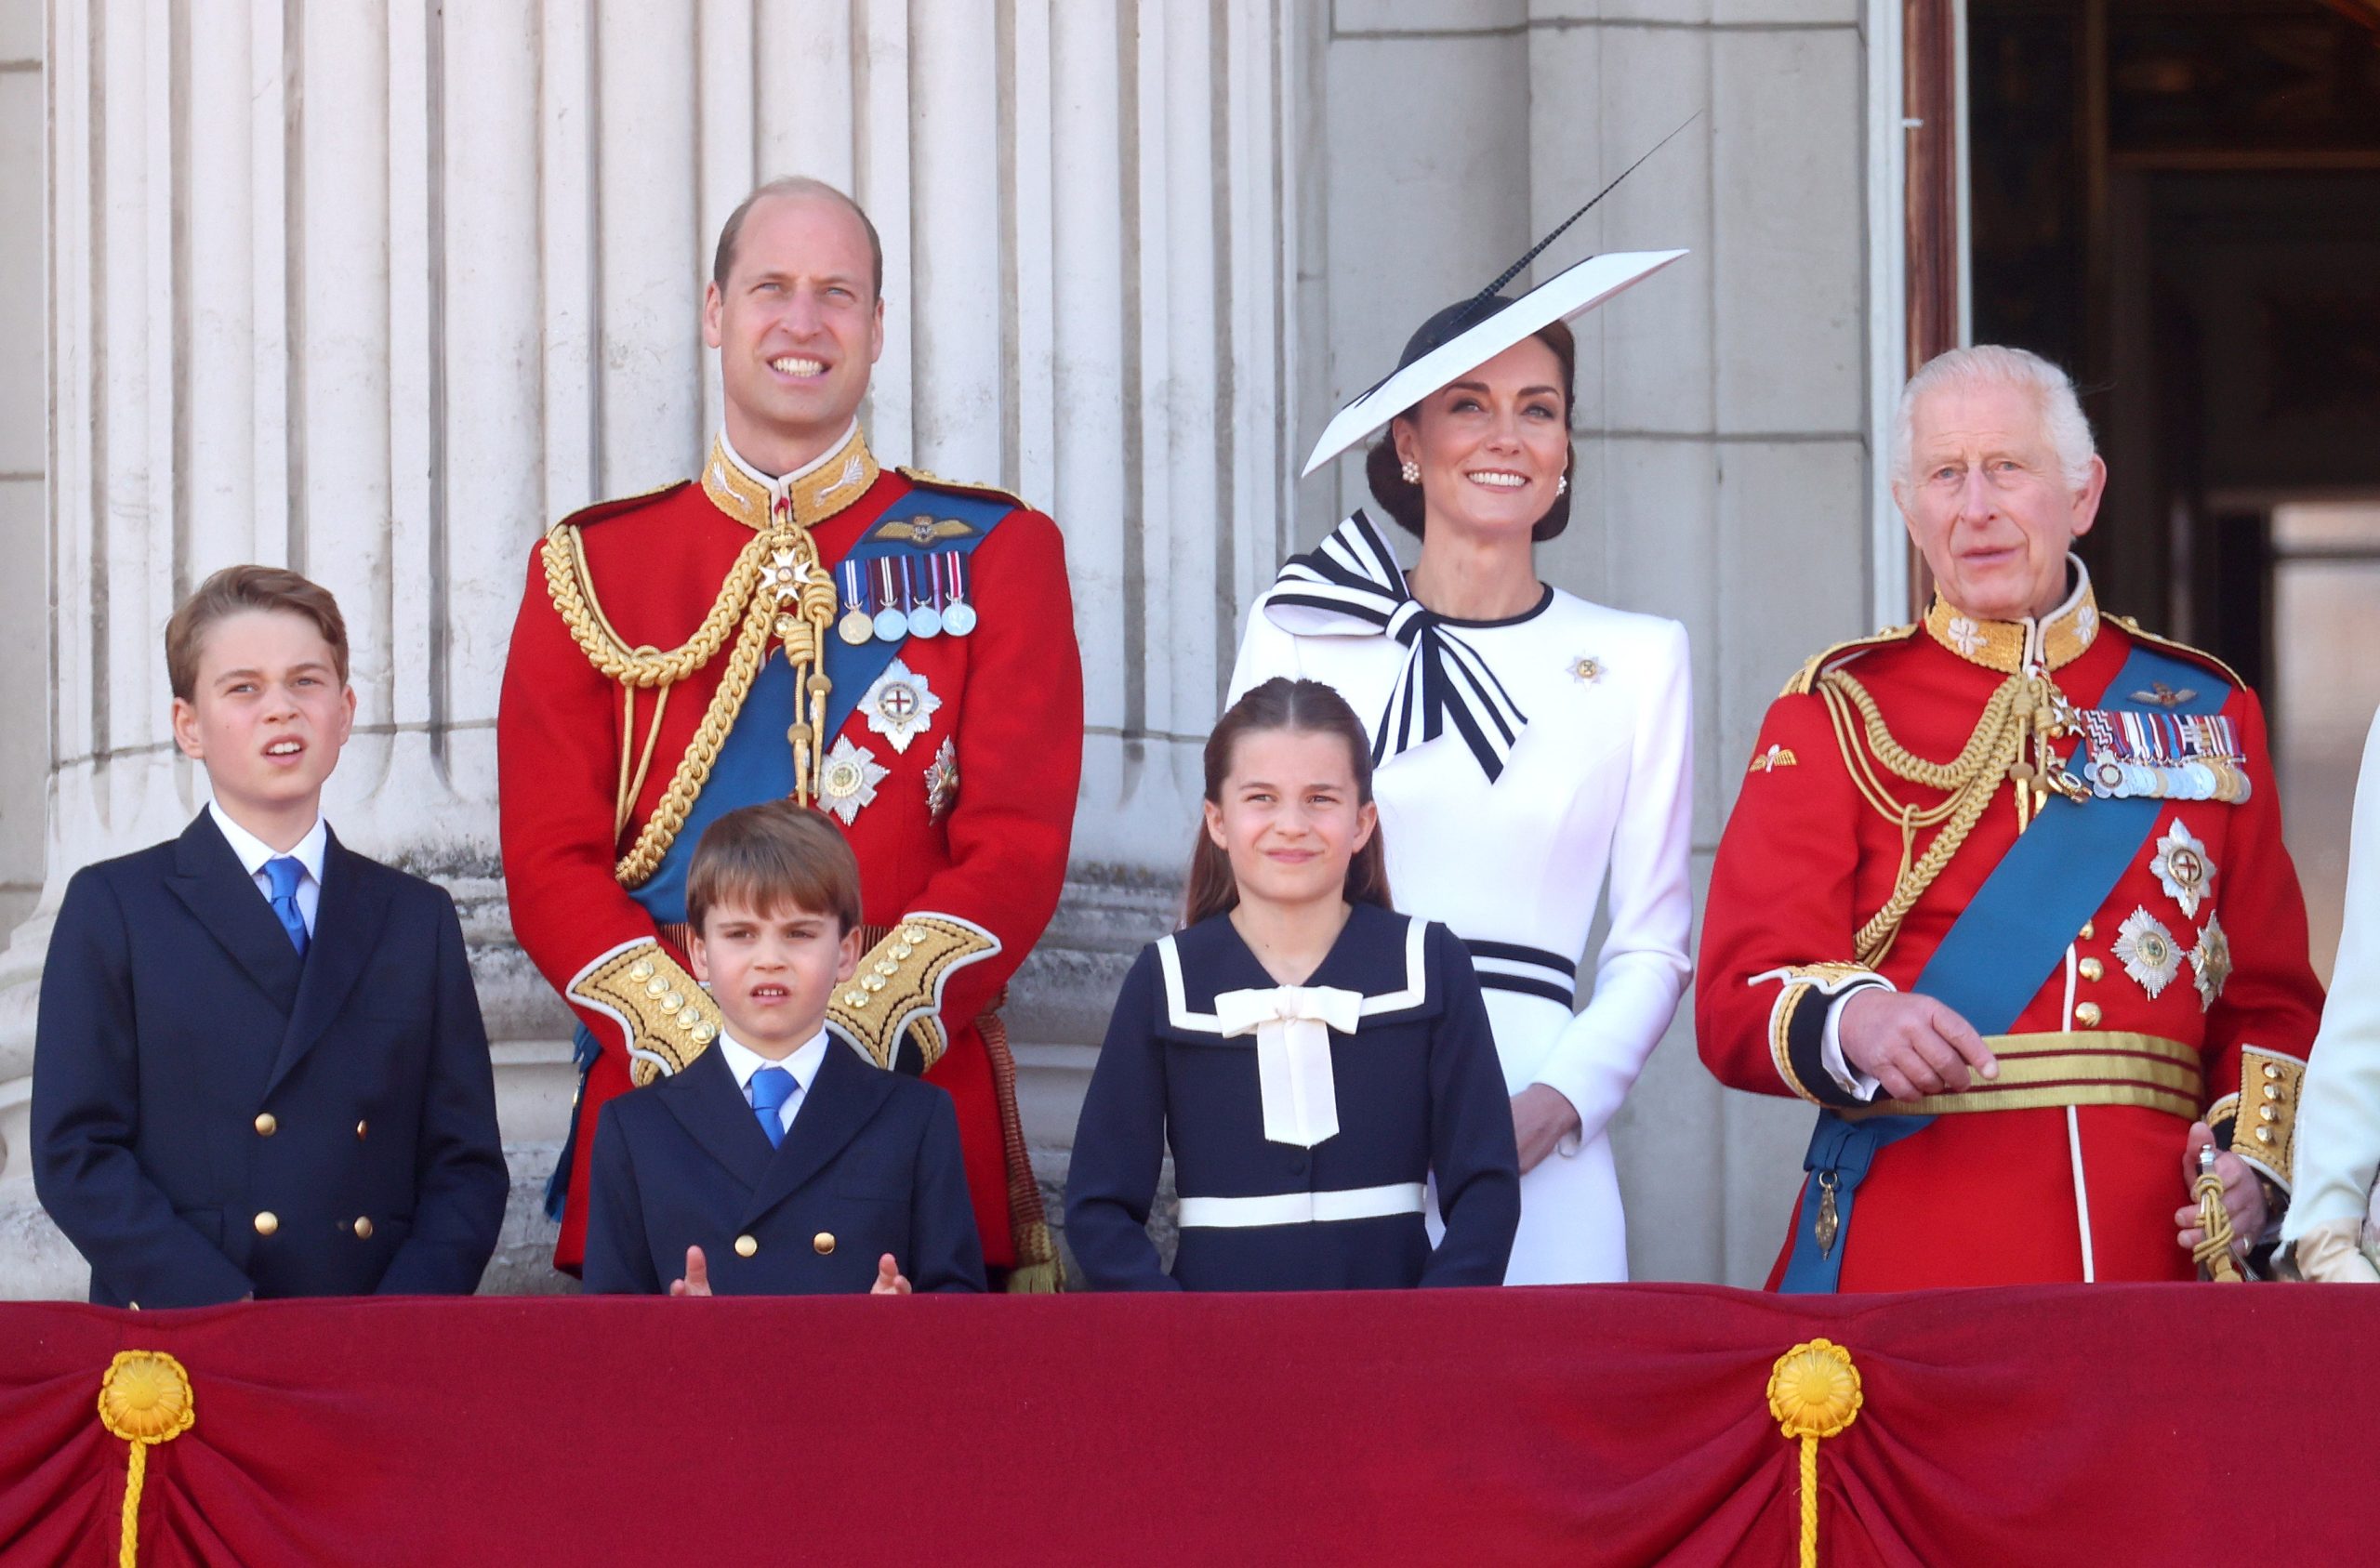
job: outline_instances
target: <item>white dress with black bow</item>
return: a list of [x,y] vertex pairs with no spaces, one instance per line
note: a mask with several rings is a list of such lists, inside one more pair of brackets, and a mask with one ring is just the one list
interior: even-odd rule
[[[1579,1112],[1582,1133],[1522,1178],[1522,1219],[1506,1277],[1513,1284],[1624,1280],[1627,1273],[1624,1220],[1607,1132],[1610,1121],[1673,1015],[1688,979],[1691,700],[1686,634],[1678,622],[1602,607],[1550,587],[1531,611],[1500,622],[1466,622],[1435,617],[1411,600],[1382,528],[1358,510],[1313,552],[1291,560],[1249,617],[1230,689],[1231,700],[1275,676],[1323,680],[1343,694],[1375,739],[1375,789],[1395,906],[1448,926],[1470,948],[1485,994],[1508,1093],[1542,1082],[1563,1094]],[[1574,1013],[1574,984],[1602,893],[1610,917],[1587,1005]]]

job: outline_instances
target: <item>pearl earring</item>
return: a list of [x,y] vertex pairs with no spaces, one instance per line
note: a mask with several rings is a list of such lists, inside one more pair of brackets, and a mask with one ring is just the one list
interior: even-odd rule
[[1567,494],[1567,475],[1557,477],[1556,497]]
[[1401,464],[1400,474],[1406,482],[1418,484],[1421,478],[1421,469],[1416,462],[1408,459]]

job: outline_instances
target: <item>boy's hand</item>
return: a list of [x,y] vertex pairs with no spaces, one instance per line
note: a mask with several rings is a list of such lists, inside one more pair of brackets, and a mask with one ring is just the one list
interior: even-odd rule
[[871,1295],[905,1295],[913,1293],[910,1282],[897,1271],[896,1260],[892,1254],[887,1253],[880,1257],[878,1277],[871,1289]]
[[708,1282],[706,1258],[700,1246],[690,1245],[687,1250],[685,1276],[671,1283],[668,1293],[672,1297],[709,1297],[713,1294]]

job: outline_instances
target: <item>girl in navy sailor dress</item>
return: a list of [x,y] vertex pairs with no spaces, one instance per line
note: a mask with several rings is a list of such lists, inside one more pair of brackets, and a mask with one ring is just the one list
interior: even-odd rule
[[[1143,950],[1125,982],[1081,1112],[1066,1194],[1066,1232],[1078,1265],[1093,1288],[1243,1290],[1501,1284],[1520,1213],[1514,1126],[1486,1010],[1466,949],[1442,927],[1398,914],[1390,906],[1362,724],[1333,690],[1317,682],[1277,679],[1252,689],[1223,718],[1206,746],[1205,814],[1192,864],[1184,929]],[[1169,1142],[1181,1205],[1180,1244],[1169,1275],[1145,1228]],[[1445,1233],[1434,1248],[1424,1220],[1433,1183]]]

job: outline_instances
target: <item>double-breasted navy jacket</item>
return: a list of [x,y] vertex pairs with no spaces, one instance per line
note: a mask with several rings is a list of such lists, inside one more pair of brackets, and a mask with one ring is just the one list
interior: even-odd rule
[[707,1050],[681,1072],[605,1103],[594,1144],[584,1283],[588,1292],[659,1293],[684,1272],[687,1246],[702,1246],[712,1289],[719,1296],[867,1292],[887,1252],[918,1291],[982,1291],[985,1279],[951,1098],[932,1084],[871,1066],[839,1040],[830,1044],[782,1143],[773,1148],[720,1050]]
[[255,1297],[473,1291],[499,1234],[509,1185],[498,1133],[488,1048],[455,905],[443,889],[327,839],[313,934],[303,958],[210,815],[203,811],[178,839],[79,871],[70,882],[53,932],[40,989],[32,1104],[33,1166],[40,1201],[92,1266],[91,1299],[106,1305],[192,1306]]
[[[1470,955],[1446,928],[1360,903],[1306,986],[1355,991],[1363,999],[1357,1032],[1329,1034],[1339,1132],[1308,1148],[1266,1140],[1255,1036],[1225,1036],[1215,1018],[1219,994],[1276,986],[1223,915],[1144,948],[1127,976],[1085,1100],[1072,1154],[1066,1206],[1068,1240],[1085,1274],[1097,1288],[1291,1289],[1501,1284],[1520,1213],[1514,1119]],[[1405,1212],[1273,1223],[1184,1223],[1170,1276],[1144,1228],[1169,1141],[1184,1201],[1310,1194],[1326,1213],[1333,1194],[1371,1193],[1433,1180],[1445,1234],[1434,1249],[1418,1198]]]

